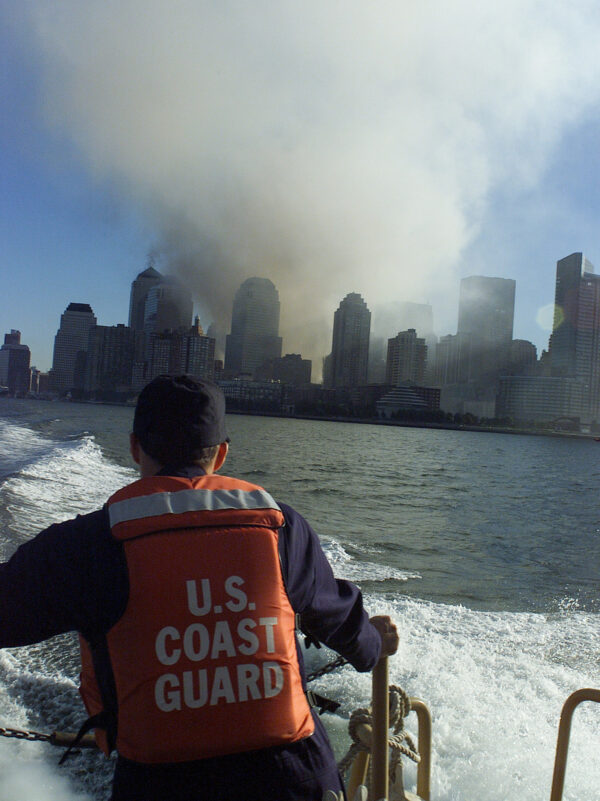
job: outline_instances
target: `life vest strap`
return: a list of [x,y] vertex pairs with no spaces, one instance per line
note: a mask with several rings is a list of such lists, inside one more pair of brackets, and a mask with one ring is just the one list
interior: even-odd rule
[[98,728],[106,729],[108,722],[108,715],[104,711],[100,713],[89,717],[81,726],[72,742],[64,752],[58,764],[63,765],[67,759],[76,748],[87,733],[93,729]]

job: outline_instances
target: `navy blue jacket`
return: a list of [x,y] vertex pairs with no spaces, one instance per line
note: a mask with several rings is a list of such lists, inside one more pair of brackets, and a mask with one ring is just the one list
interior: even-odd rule
[[[128,572],[122,546],[111,535],[107,507],[49,527],[19,548],[8,562],[0,565],[0,609],[19,610],[18,614],[0,615],[0,647],[28,645],[68,631],[79,631],[88,639],[107,631],[121,618],[128,601]],[[193,762],[148,766],[118,758],[113,788],[113,801],[149,801],[156,799],[175,801],[240,801],[279,801],[320,798],[324,789],[340,789],[335,762],[323,726],[315,716],[315,733],[305,740],[287,746]],[[364,610],[360,590],[350,582],[335,579],[314,531],[302,516],[285,504],[279,504],[286,520],[278,541],[285,586],[293,609],[301,615],[303,629],[348,659],[358,671],[371,670],[380,655],[380,638]],[[162,474],[193,477],[204,472],[197,468],[163,469]]]

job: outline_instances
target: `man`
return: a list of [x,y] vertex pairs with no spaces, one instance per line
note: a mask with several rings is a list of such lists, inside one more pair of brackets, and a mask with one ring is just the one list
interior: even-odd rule
[[370,670],[381,656],[396,652],[399,637],[389,617],[367,618],[357,586],[335,579],[314,532],[300,515],[253,484],[219,475],[228,453],[224,396],[215,384],[186,377],[161,376],[143,388],[136,407],[129,449],[142,477],[114,494],[103,509],[50,527],[20,548],[0,570],[0,609],[19,609],[19,614],[0,620],[0,647],[29,644],[66,631],[79,631],[82,648],[81,692],[101,748],[118,751],[112,801],[279,801],[320,800],[325,790],[340,791],[341,783],[323,726],[308,704],[302,657],[294,635],[297,614],[304,631],[344,655],[358,671]]

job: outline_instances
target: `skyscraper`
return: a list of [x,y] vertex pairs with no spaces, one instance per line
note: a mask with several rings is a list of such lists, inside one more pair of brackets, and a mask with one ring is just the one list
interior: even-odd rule
[[440,387],[449,384],[463,384],[467,382],[471,373],[471,355],[473,338],[471,334],[443,335],[436,346],[434,358],[428,363],[428,381],[435,386]]
[[142,358],[143,348],[143,333],[122,324],[114,326],[92,326],[89,331],[88,348],[84,389],[88,393],[125,393],[131,389],[133,364]]
[[256,370],[261,367],[266,360],[280,357],[282,350],[282,340],[279,336],[280,303],[277,289],[269,279],[254,277],[244,281],[236,293],[233,305],[231,330],[226,339],[225,370],[231,375],[244,375],[253,376]]
[[60,326],[55,338],[52,367],[50,375],[50,381],[51,389],[60,393],[65,393],[75,388],[83,388],[83,382],[85,375],[85,359],[88,347],[88,337],[90,328],[96,324],[97,320],[90,305],[81,303],[70,303],[61,317]]
[[348,387],[365,385],[367,381],[368,360],[371,314],[361,295],[357,293],[349,293],[341,302],[334,315],[331,358],[328,364],[327,384],[332,387]]
[[600,420],[600,276],[594,274],[594,266],[579,251],[557,261],[554,323],[550,343],[551,372],[554,377],[568,377],[577,379],[582,385],[583,399],[581,413],[586,418]]
[[397,386],[406,382],[417,384],[423,384],[427,353],[427,346],[424,338],[417,337],[416,330],[411,328],[406,331],[399,332],[396,337],[390,338],[388,342],[386,372],[386,384]]
[[146,356],[145,365],[137,364],[134,369],[134,387],[139,388],[155,377],[161,374],[175,375],[184,373],[197,377],[214,378],[215,360],[215,339],[205,335],[196,315],[194,325],[185,329],[181,328],[151,334],[146,343]]
[[137,275],[131,286],[129,316],[129,327],[138,331],[143,331],[144,327],[145,307],[147,295],[152,288],[163,281],[163,275],[150,265],[147,269]]
[[415,329],[418,337],[424,338],[428,349],[428,353],[433,353],[437,339],[433,329],[433,310],[430,304],[418,303],[407,301],[389,301],[385,303],[379,303],[373,308],[370,341],[368,377],[369,383],[386,383],[386,369],[388,340],[401,331]]
[[457,334],[469,334],[474,337],[471,355],[471,378],[477,378],[497,371],[505,365],[509,355],[509,349],[513,334],[515,287],[516,283],[513,279],[509,279],[481,276],[470,276],[461,280],[460,290]]
[[181,335],[181,372],[198,377],[214,379],[215,348],[215,338],[203,334],[203,330],[199,322],[197,315],[193,326],[185,333]]
[[161,333],[190,327],[192,321],[193,303],[190,292],[176,279],[166,275],[160,282],[150,287],[147,293],[144,306],[144,317],[143,330],[147,337],[155,333]]
[[28,346],[20,342],[21,332],[13,329],[4,336],[4,344],[0,349],[0,386],[7,387],[11,394],[23,394],[29,390],[30,382],[30,350]]

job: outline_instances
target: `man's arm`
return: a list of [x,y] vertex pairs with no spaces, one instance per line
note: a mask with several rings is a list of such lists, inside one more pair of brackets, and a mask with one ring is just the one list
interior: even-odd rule
[[8,562],[0,564],[0,647],[28,645],[68,631],[107,630],[118,618],[126,602],[126,573],[120,548],[110,536],[105,509],[51,526],[20,547]]
[[397,645],[393,645],[395,627],[389,619],[379,615],[381,621],[371,624],[363,605],[361,592],[353,583],[335,578],[316,534],[304,518],[287,505],[280,504],[286,520],[286,525],[281,535],[285,540],[281,549],[284,577],[289,598],[295,611],[300,613],[303,627],[321,641],[342,655],[359,671],[370,671],[381,656],[395,652]]

